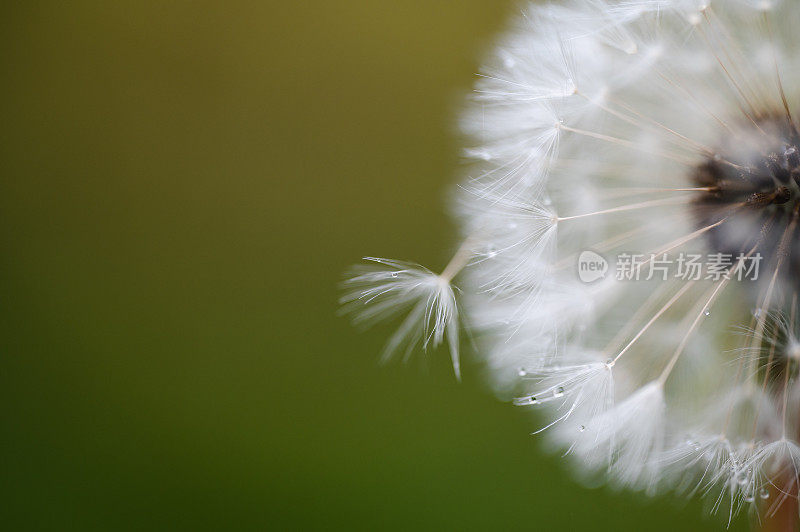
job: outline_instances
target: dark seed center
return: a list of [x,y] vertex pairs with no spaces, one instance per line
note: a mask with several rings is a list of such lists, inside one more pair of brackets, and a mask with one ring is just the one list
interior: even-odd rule
[[708,189],[693,203],[694,221],[698,228],[705,228],[721,221],[719,225],[707,231],[706,238],[712,253],[731,254],[735,259],[742,254],[757,253],[761,258],[763,271],[771,273],[780,264],[780,279],[790,281],[793,289],[800,288],[800,224],[796,223],[800,207],[800,133],[784,119],[761,120],[750,132],[746,131],[713,156],[709,156],[693,172],[693,180],[697,186]]

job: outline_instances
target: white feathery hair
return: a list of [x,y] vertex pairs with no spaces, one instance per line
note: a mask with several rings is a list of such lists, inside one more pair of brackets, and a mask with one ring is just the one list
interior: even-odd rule
[[[800,138],[795,115],[800,112],[800,7],[790,0],[569,0],[526,6],[488,58],[459,124],[470,143],[465,149],[466,173],[452,204],[463,231],[463,244],[441,275],[407,263],[372,258],[380,267],[350,279],[345,299],[361,321],[411,310],[387,346],[387,355],[406,345],[441,343],[446,335],[458,375],[458,327],[468,326],[497,396],[545,414],[544,432],[586,478],[601,476],[616,486],[652,493],[671,492],[708,496],[711,510],[730,518],[744,508],[762,520],[797,502],[800,464],[800,350],[797,296],[800,282]],[[627,280],[610,276],[595,283],[582,282],[576,272],[577,257],[586,250],[607,255],[638,252],[649,256],[688,251],[739,255],[722,278]],[[742,260],[763,254],[762,277],[749,283],[735,281]],[[468,321],[459,321],[456,299]]]
[[353,268],[352,276],[343,283],[347,291],[339,301],[344,305],[343,310],[354,314],[354,323],[368,325],[408,310],[401,325],[386,343],[381,358],[385,362],[399,351],[404,349],[404,358],[408,358],[416,345],[421,343],[424,349],[430,344],[435,347],[441,344],[446,336],[451,353],[453,367],[456,377],[460,378],[458,312],[453,286],[442,277],[417,264],[380,258],[366,257],[373,265]]

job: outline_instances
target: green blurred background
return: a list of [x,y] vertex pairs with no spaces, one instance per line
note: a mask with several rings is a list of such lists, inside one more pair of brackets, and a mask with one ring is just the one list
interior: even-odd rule
[[704,520],[701,506],[582,488],[572,482],[560,458],[545,455],[529,432],[536,422],[492,397],[481,383],[479,367],[468,362],[464,384],[454,382],[446,353],[434,352],[408,365],[378,366],[376,357],[389,328],[358,335],[337,313],[337,286],[344,268],[366,254],[416,260],[436,268],[445,263],[456,233],[445,213],[443,195],[458,173],[458,143],[452,127],[460,98],[470,88],[483,50],[514,10],[513,3],[494,0],[425,1],[321,0],[314,2],[49,2],[2,3],[2,131],[0,388],[2,487],[0,522],[5,530],[322,530],[345,529],[398,530],[627,530],[724,529],[721,520]]

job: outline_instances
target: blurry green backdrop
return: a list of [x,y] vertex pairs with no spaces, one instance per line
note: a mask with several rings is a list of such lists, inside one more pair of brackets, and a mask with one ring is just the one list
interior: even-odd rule
[[722,520],[704,520],[701,506],[582,488],[572,482],[560,458],[545,455],[529,432],[537,423],[485,391],[477,365],[466,363],[464,384],[455,383],[446,352],[428,353],[408,365],[378,366],[377,355],[389,328],[358,334],[337,313],[337,284],[345,268],[365,254],[415,260],[437,268],[446,261],[455,237],[442,198],[458,172],[458,140],[452,131],[460,97],[470,88],[484,49],[514,10],[513,2],[493,0],[320,0],[287,2],[4,2],[0,18],[2,140],[0,206],[0,412],[2,416],[0,521],[4,530],[510,530],[685,530],[724,529]]

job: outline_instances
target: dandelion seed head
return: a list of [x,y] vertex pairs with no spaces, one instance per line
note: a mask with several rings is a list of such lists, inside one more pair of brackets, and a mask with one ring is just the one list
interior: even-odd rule
[[[382,262],[388,269],[356,277],[347,301],[375,301],[358,314],[367,320],[404,310],[408,316],[389,347],[454,338],[462,315],[497,396],[538,412],[545,423],[533,430],[566,456],[579,476],[651,494],[669,491],[706,498],[710,510],[730,520],[744,508],[766,519],[784,504],[797,504],[800,427],[800,317],[797,298],[800,285],[800,70],[792,67],[800,60],[800,12],[792,2],[773,0],[570,0],[526,6],[486,60],[459,125],[467,140],[465,174],[452,205],[465,241],[441,275],[404,263]],[[588,282],[579,276],[578,259],[586,250],[601,258],[640,253],[654,258],[687,251],[734,258],[716,277],[652,279],[640,282],[614,276],[613,267]],[[760,276],[746,283],[737,281],[747,259],[762,257]]]

